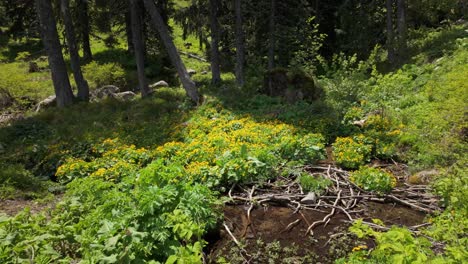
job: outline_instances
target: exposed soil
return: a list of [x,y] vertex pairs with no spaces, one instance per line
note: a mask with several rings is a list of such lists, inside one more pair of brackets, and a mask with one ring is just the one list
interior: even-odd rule
[[[282,247],[299,246],[296,254],[301,257],[313,251],[321,263],[329,263],[338,258],[340,253],[348,253],[354,246],[365,244],[369,247],[374,247],[372,240],[361,241],[347,232],[350,223],[344,213],[336,213],[331,219],[327,225],[321,225],[314,229],[313,236],[306,234],[308,228],[312,223],[323,219],[328,214],[310,210],[301,210],[295,213],[294,209],[281,206],[273,206],[257,207],[251,210],[251,223],[249,224],[247,213],[249,206],[241,205],[227,205],[224,210],[224,221],[236,239],[242,241],[246,244],[246,251],[257,251],[255,244],[259,238],[266,243],[279,241]],[[369,221],[374,218],[379,218],[387,225],[394,225],[413,226],[423,223],[425,214],[403,206],[392,204],[370,202],[366,208],[357,208],[362,211],[362,218]],[[219,236],[209,247],[208,252],[210,262],[215,264],[218,257],[228,255],[232,248],[236,246],[232,238],[225,229],[221,228]],[[340,236],[348,236],[346,243],[339,244]]]
[[57,202],[61,199],[61,195],[56,195],[52,201],[44,202],[38,202],[34,200],[21,199],[7,200],[0,200],[0,214],[4,213],[5,215],[13,216],[24,210],[25,208],[29,207],[31,213],[35,214],[40,212],[48,208],[53,208]]
[[[381,196],[364,191],[351,183],[347,172],[334,167],[330,153],[328,153],[328,159],[320,162],[318,166],[305,168],[312,175],[321,175],[332,180],[335,184],[313,204],[304,204],[301,200],[305,195],[293,179],[279,178],[260,187],[246,186],[234,188],[227,194],[233,202],[226,205],[224,209],[224,225],[221,225],[217,233],[206,238],[209,243],[206,253],[208,263],[216,263],[221,256],[230,263],[331,263],[340,257],[344,257],[357,246],[376,247],[371,239],[361,240],[348,231],[351,220],[360,219],[372,224],[374,218],[382,220],[385,226],[376,225],[372,227],[385,230],[392,225],[406,226],[414,230],[426,225],[424,221],[426,214],[438,211],[437,198],[429,193],[429,187],[422,185],[409,185],[405,183],[408,176],[407,166],[403,164],[374,161],[372,166],[381,167],[395,175],[398,180],[397,186],[391,193]],[[266,244],[280,242],[280,248],[296,248],[293,253],[287,250],[273,251]],[[268,255],[280,255],[272,260]],[[260,247],[258,241],[263,241]]]

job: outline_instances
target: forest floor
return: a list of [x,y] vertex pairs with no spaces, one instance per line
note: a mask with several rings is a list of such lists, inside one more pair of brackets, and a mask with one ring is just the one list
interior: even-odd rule
[[[321,175],[332,180],[334,184],[324,196],[316,195],[317,201],[309,202],[303,200],[307,195],[302,190],[300,185],[294,179],[281,177],[273,181],[261,185],[241,186],[232,186],[227,196],[228,201],[224,209],[224,221],[218,234],[212,234],[206,239],[210,243],[206,251],[208,263],[214,263],[221,257],[230,259],[232,263],[247,263],[258,260],[257,254],[278,254],[278,258],[297,257],[308,257],[321,263],[330,263],[361,246],[371,249],[377,247],[374,239],[358,239],[347,230],[356,219],[361,219],[367,224],[379,230],[389,230],[389,226],[406,227],[414,233],[419,233],[419,229],[430,225],[426,216],[442,210],[438,205],[440,200],[430,192],[430,187],[426,185],[412,185],[407,183],[409,173],[405,164],[387,163],[374,164],[393,172],[398,179],[397,188],[385,195],[377,195],[366,191],[351,183],[347,176],[348,172],[337,167],[333,164],[327,164],[329,158],[317,166],[310,166],[307,170],[313,175]],[[280,247],[275,250],[271,245],[278,242]]]

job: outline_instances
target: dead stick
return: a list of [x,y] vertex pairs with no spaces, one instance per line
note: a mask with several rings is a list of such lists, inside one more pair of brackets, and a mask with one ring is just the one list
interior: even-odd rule
[[236,238],[232,233],[229,228],[226,224],[227,223],[223,223],[223,225],[226,231],[227,231],[231,238],[235,243],[238,247],[242,249],[242,247],[238,240]]
[[429,213],[433,213],[434,210],[424,208],[414,204],[410,203],[398,198],[393,195],[386,196],[398,202],[411,207],[419,210],[425,212]]
[[[313,234],[313,228],[317,225],[324,223],[328,220],[329,220],[330,217],[334,215],[336,208],[332,208],[331,212],[327,215],[322,220],[316,221],[309,226],[305,234],[306,236],[310,231],[311,233],[312,236]],[[342,191],[340,190],[338,193],[337,199],[335,201],[333,205],[334,206],[336,206],[339,200],[340,200],[340,196]]]
[[294,221],[289,224],[281,233],[287,232],[289,231],[302,220],[300,219],[298,219]]

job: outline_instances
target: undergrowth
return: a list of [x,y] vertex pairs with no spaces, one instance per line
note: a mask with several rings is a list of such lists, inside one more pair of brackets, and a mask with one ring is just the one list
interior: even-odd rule
[[[332,144],[335,163],[341,167],[357,171],[351,173],[355,184],[384,194],[396,185],[393,176],[375,168],[365,167],[373,159],[406,161],[413,172],[437,166],[443,171],[433,184],[435,192],[441,197],[446,210],[429,218],[432,225],[417,235],[402,227],[389,227],[388,232],[376,231],[358,221],[350,228],[357,236],[373,238],[378,243],[374,249],[359,248],[337,263],[461,263],[467,259],[467,228],[466,115],[468,62],[467,39],[458,27],[456,32],[448,35],[457,38],[443,49],[431,52],[432,43],[440,48],[443,32],[433,32],[409,43],[411,48],[420,51],[421,57],[415,57],[398,70],[384,74],[379,68],[385,63],[385,52],[377,46],[368,61],[358,62],[355,56],[336,55],[330,64],[322,62],[323,75],[318,78],[327,95],[318,101],[287,104],[281,99],[254,94],[257,88],[248,86],[243,91],[232,89],[232,75],[224,74],[227,92],[212,92],[220,87],[203,86],[208,95],[203,106],[193,109],[188,105],[181,89],[165,88],[158,90],[153,97],[129,102],[105,101],[100,103],[78,104],[66,109],[50,109],[38,114],[27,115],[26,119],[0,128],[1,165],[7,168],[1,173],[0,199],[12,197],[12,189],[30,191],[29,187],[45,188],[37,177],[49,177],[67,185],[65,196],[56,208],[34,215],[27,210],[13,217],[0,217],[0,261],[6,263],[36,262],[40,263],[80,261],[84,263],[175,262],[200,264],[207,231],[217,228],[221,215],[222,193],[236,183],[261,183],[323,159],[326,145]],[[108,82],[127,81],[126,57],[122,57],[116,79],[101,81],[108,76],[98,71],[109,56],[118,56],[122,50],[116,49],[109,53],[96,54],[99,63],[89,65],[87,69],[100,78],[89,77],[94,87]],[[31,75],[16,75],[11,73],[27,64],[8,64],[7,78],[0,78],[0,84],[19,94],[29,89],[18,86],[17,82],[27,85]],[[306,190],[319,192],[327,187],[327,182],[305,177],[299,172],[298,180]],[[193,66],[199,73],[194,78],[203,84],[209,78],[201,73],[207,65],[193,61]],[[44,80],[30,90],[35,92],[49,81]],[[25,180],[35,183],[27,186]]]

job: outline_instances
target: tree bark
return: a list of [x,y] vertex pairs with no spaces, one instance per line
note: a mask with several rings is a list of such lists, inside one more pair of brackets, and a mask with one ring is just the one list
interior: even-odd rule
[[273,94],[272,83],[272,74],[271,74],[275,65],[275,60],[274,62],[275,56],[275,24],[276,2],[275,0],[271,0],[270,5],[270,9],[271,9],[270,13],[269,26],[269,35],[270,41],[269,39],[268,60],[268,85],[270,92],[270,94]]
[[406,5],[405,0],[397,0],[397,22],[398,38],[398,42],[399,48],[398,46],[400,60],[404,55],[405,57],[407,44],[406,43],[407,39],[407,35],[406,14]]
[[155,3],[151,0],[143,0],[147,11],[149,12],[153,26],[159,33],[161,39],[166,49],[170,59],[177,71],[180,79],[185,90],[187,94],[191,99],[191,100],[197,104],[201,103],[201,98],[198,92],[198,90],[195,84],[191,79],[181,58],[175,46],[168,29],[164,21],[156,7]]
[[56,22],[53,15],[52,6],[50,0],[35,0],[39,21],[40,21],[42,37],[45,49],[47,54],[57,101],[57,107],[64,107],[72,104],[74,96],[71,89],[66,66],[64,61],[60,43],[56,27]]
[[244,74],[244,66],[245,60],[244,41],[243,22],[242,13],[241,0],[234,0],[236,21],[235,23],[236,33],[236,60],[237,60],[235,72],[237,82],[238,86],[242,87],[245,83]]
[[83,57],[84,61],[91,61],[92,59],[92,53],[90,45],[90,32],[89,17],[88,13],[89,9],[88,2],[90,0],[79,0],[79,4],[78,8],[79,12],[79,16],[82,41]]
[[219,5],[218,0],[210,0],[210,14],[211,36],[211,60],[212,82],[213,84],[217,84],[221,82],[220,67],[219,41],[220,32],[218,20],[217,18]]
[[386,11],[387,9],[386,15],[386,19],[387,37],[387,41],[388,59],[391,64],[394,64],[395,59],[394,48],[394,40],[393,19],[393,0],[386,0]]
[[129,3],[128,8],[128,9],[125,13],[125,23],[126,33],[127,47],[127,51],[128,53],[133,55],[134,53],[133,37],[131,19],[131,13],[130,8],[131,8]]
[[145,59],[144,50],[142,38],[142,18],[141,5],[139,4],[140,0],[130,0],[131,22],[131,29],[133,37],[133,43],[136,60],[138,76],[139,86],[142,96],[143,97],[147,97],[150,93],[147,80],[145,76],[145,67],[144,69]]
[[89,87],[87,82],[84,78],[80,66],[80,60],[77,45],[74,28],[69,9],[69,0],[61,0],[61,10],[65,26],[66,39],[70,56],[71,67],[73,72],[74,77],[78,90],[77,97],[81,100],[85,101],[89,101]]

